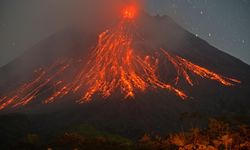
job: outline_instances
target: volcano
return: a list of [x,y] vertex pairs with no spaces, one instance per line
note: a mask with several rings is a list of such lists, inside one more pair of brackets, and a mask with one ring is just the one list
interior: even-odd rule
[[130,136],[137,136],[146,132],[157,132],[162,133],[181,127],[179,117],[184,112],[197,112],[209,116],[227,113],[249,113],[250,101],[249,103],[250,66],[235,58],[213,47],[176,24],[173,20],[166,16],[150,16],[142,12],[136,12],[136,8],[128,7],[123,12],[121,19],[113,26],[101,32],[97,31],[80,31],[70,28],[56,34],[40,43],[21,57],[8,64],[0,69],[0,109],[2,113],[21,112],[30,114],[45,113],[54,113],[49,117],[61,123],[49,126],[44,124],[42,129],[59,128],[79,122],[87,123],[104,130]]

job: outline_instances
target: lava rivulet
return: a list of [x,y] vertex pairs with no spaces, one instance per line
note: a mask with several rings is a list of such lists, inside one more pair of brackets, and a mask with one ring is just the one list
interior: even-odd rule
[[[173,54],[162,48],[159,48],[153,52],[145,51],[142,53],[133,47],[134,41],[139,39],[137,38],[138,34],[134,24],[135,24],[136,11],[134,7],[130,7],[124,10],[123,17],[119,24],[115,27],[104,32],[99,35],[99,39],[97,44],[91,53],[87,64],[82,68],[68,81],[62,81],[60,78],[66,70],[72,68],[75,60],[73,59],[67,59],[55,62],[54,64],[47,68],[38,70],[38,76],[32,81],[25,84],[16,90],[0,98],[0,110],[9,107],[13,107],[24,106],[37,99],[40,94],[46,91],[45,88],[52,86],[53,90],[52,94],[47,94],[42,102],[46,104],[52,103],[71,93],[79,96],[77,102],[81,103],[91,101],[96,93],[105,99],[117,93],[125,99],[131,99],[135,97],[138,92],[146,92],[150,90],[162,89],[174,94],[184,100],[188,98],[188,95],[178,86],[181,79],[191,86],[196,86],[193,81],[195,77],[201,77],[201,78],[215,81],[225,86],[232,86],[241,82],[240,81],[220,75],[210,70],[195,64],[184,58]],[[169,72],[176,74],[175,78],[164,81],[161,73],[162,69],[159,69],[159,65],[164,66],[168,69],[167,65],[163,64],[167,61],[173,66],[174,70],[169,70]],[[165,57],[159,57],[159,55],[155,55],[155,52],[162,55]]]
[[[132,43],[134,39],[135,34],[131,28],[132,27],[131,22],[128,22],[124,19],[116,29],[104,32],[99,37],[99,41],[97,47],[93,51],[92,58],[87,65],[90,66],[87,71],[82,78],[78,80],[81,86],[86,86],[87,89],[82,98],[83,101],[87,100],[91,100],[92,96],[96,93],[100,93],[104,97],[108,97],[118,89],[120,89],[121,93],[125,95],[125,98],[134,97],[135,93],[139,91],[143,92],[144,91],[149,88],[159,88],[166,89],[174,93],[184,99],[188,97],[181,91],[168,84],[161,81],[157,74],[159,60],[151,56],[139,56],[133,48]],[[78,86],[79,89],[79,83]]]
[[64,61],[56,61],[54,64],[49,67],[44,69],[40,68],[37,70],[36,71],[36,78],[32,81],[28,83],[26,83],[16,90],[12,92],[7,96],[6,96],[2,99],[0,99],[0,110],[3,109],[8,106],[11,105],[12,107],[23,106],[29,103],[36,98],[40,94],[42,89],[52,82],[52,81],[69,67],[69,64]]
[[189,84],[192,86],[194,86],[194,84],[188,72],[190,72],[195,75],[212,80],[216,81],[226,86],[232,86],[236,84],[237,83],[241,83],[241,81],[231,78],[225,77],[216,73],[213,72],[205,68],[195,64],[179,56],[171,56],[166,50],[162,49],[161,50],[167,58],[173,65],[175,68],[177,73],[176,80],[176,85],[181,77],[183,77],[187,82]]

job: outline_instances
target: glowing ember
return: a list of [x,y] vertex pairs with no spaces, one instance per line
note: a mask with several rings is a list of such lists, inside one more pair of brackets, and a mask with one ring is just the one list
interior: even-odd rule
[[[100,34],[98,42],[92,52],[89,60],[86,66],[76,74],[76,76],[69,83],[58,79],[67,69],[71,68],[73,63],[79,63],[78,61],[72,62],[74,60],[64,60],[55,62],[53,65],[45,69],[39,69],[37,72],[37,77],[29,83],[25,84],[15,91],[0,99],[0,110],[9,107],[15,107],[27,105],[34,100],[42,93],[44,88],[53,86],[55,92],[43,100],[43,103],[48,104],[56,101],[70,93],[73,93],[81,96],[78,101],[80,103],[91,101],[94,95],[98,94],[104,98],[110,97],[113,94],[118,92],[125,99],[134,98],[138,92],[145,92],[149,90],[160,89],[164,89],[174,94],[184,100],[188,98],[187,94],[176,87],[181,79],[187,82],[188,85],[193,86],[195,85],[192,78],[197,76],[206,79],[213,80],[225,86],[232,86],[241,82],[235,79],[225,77],[193,63],[179,56],[174,55],[161,48],[160,48],[154,52],[165,56],[165,60],[147,51],[144,51],[144,55],[140,54],[132,46],[137,34],[136,34],[133,20],[136,14],[136,10],[135,7],[129,7],[125,9],[122,20],[116,28],[108,30]],[[172,65],[175,70],[172,72],[176,72],[175,84],[167,83],[163,81],[160,75],[159,65],[167,60]]]

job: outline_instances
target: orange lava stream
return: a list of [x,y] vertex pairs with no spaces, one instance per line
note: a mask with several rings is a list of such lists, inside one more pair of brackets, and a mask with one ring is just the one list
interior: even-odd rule
[[168,59],[174,66],[177,71],[177,75],[176,80],[178,84],[178,81],[181,76],[192,86],[194,85],[194,84],[191,78],[188,73],[189,72],[190,72],[203,78],[208,78],[206,79],[214,80],[226,86],[232,86],[238,83],[241,83],[241,81],[235,79],[222,76],[198,65],[194,64],[191,62],[179,56],[171,56],[168,52],[163,49],[160,50],[165,54],[165,55]]

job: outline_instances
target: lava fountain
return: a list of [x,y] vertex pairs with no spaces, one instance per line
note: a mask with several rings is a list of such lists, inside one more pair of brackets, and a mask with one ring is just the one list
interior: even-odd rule
[[[117,26],[104,32],[99,35],[98,43],[92,51],[87,64],[82,68],[70,82],[62,81],[58,79],[65,71],[71,67],[73,59],[69,59],[56,62],[51,66],[45,69],[41,69],[39,75],[32,81],[23,85],[15,91],[11,92],[7,95],[0,99],[0,110],[9,107],[15,107],[27,105],[34,100],[42,93],[44,88],[53,82],[54,89],[56,89],[54,93],[46,98],[43,103],[47,104],[52,103],[71,93],[78,95],[81,95],[77,101],[78,103],[82,103],[91,101],[96,93],[105,99],[118,92],[125,99],[133,99],[137,93],[157,89],[164,89],[174,94],[184,100],[189,97],[185,92],[177,87],[177,86],[181,78],[189,85],[192,86],[196,85],[191,78],[197,76],[206,79],[212,80],[226,86],[232,86],[241,82],[241,81],[220,75],[201,66],[195,64],[182,57],[175,55],[160,47],[154,53],[146,51],[142,54],[137,51],[133,46],[133,42],[138,35],[135,23],[137,13],[137,9],[133,6],[129,6],[124,9],[122,14],[122,18]],[[173,67],[176,73],[175,82],[166,82],[161,79],[160,74],[159,65],[164,61],[168,61]],[[156,53],[160,54],[164,56],[164,60],[157,55],[153,55]]]

